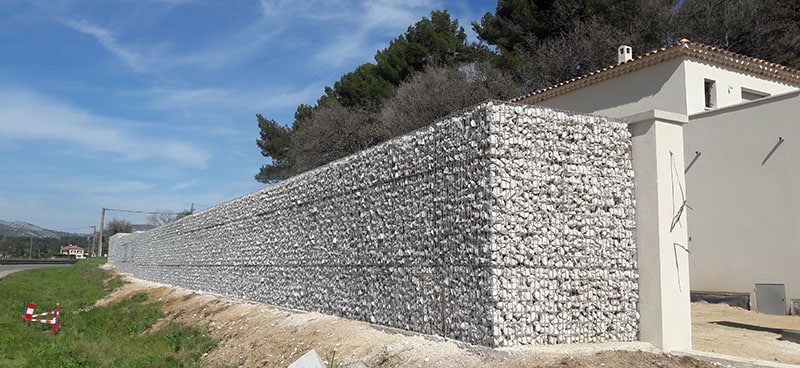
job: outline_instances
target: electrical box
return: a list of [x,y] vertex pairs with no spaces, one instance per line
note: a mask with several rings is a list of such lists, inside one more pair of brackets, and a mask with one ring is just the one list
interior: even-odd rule
[[755,284],[756,304],[756,310],[761,313],[777,315],[786,315],[787,313],[785,293],[785,284],[768,284]]

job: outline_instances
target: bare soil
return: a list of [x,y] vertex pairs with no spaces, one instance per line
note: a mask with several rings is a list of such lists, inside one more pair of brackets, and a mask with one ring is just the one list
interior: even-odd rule
[[780,316],[763,314],[722,304],[692,303],[693,348],[697,350],[761,360],[800,365],[800,344],[789,341],[781,340],[780,330],[787,329],[800,330],[800,316]]
[[[290,311],[269,306],[147,282],[123,275],[126,284],[106,298],[98,302],[99,306],[115,303],[140,293],[146,293],[150,299],[162,302],[166,316],[155,326],[171,321],[208,327],[211,335],[218,343],[218,347],[201,358],[203,363],[212,366],[247,367],[286,367],[312,348],[327,362],[335,362],[334,366],[355,368],[372,367],[510,367],[628,367],[632,368],[667,367],[698,368],[719,367],[724,365],[686,356],[661,353],[648,344],[639,342],[575,345],[538,346],[492,349],[466,344],[431,336],[412,334],[314,312]],[[716,352],[730,354],[742,350],[741,345],[753,343],[749,340],[736,341],[736,332],[730,331],[732,340],[718,340],[719,344],[732,345],[723,349],[711,343],[715,330],[733,328],[704,322],[696,322],[701,324],[701,333],[695,333],[695,343],[705,349],[706,343],[713,345]],[[715,316],[716,306],[700,305],[697,312],[707,320],[731,319],[730,309],[722,309],[726,314]],[[781,361],[791,362],[788,347],[785,356],[781,354]],[[764,354],[770,350],[765,346]]]

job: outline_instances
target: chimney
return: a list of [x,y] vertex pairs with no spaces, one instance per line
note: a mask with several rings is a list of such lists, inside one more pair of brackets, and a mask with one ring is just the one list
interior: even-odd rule
[[623,45],[618,48],[618,64],[621,64],[628,61],[632,59],[632,48],[629,46]]

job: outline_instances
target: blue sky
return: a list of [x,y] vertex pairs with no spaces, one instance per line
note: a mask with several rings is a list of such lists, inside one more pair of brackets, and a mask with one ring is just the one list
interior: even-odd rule
[[[372,62],[374,53],[432,10],[447,8],[475,40],[469,24],[495,8],[497,1],[391,0],[353,1],[231,0],[117,0],[113,1],[31,0],[0,0],[0,216],[0,220],[29,222],[42,227],[88,233],[90,225],[99,225],[101,208],[147,211],[179,211],[192,206],[203,209],[263,188],[252,177],[266,161],[255,144],[258,135],[256,113],[289,124],[298,103],[313,104],[325,87],[364,62]],[[111,211],[106,216],[146,224],[146,215]]]

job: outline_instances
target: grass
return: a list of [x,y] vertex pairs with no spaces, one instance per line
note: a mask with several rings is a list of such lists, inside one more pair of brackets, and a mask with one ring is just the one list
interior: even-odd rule
[[[82,260],[69,267],[42,268],[18,272],[0,279],[0,367],[200,367],[199,358],[215,347],[206,330],[169,322],[153,332],[150,327],[163,315],[160,303],[149,301],[145,294],[139,294],[119,303],[97,308],[93,307],[96,301],[107,295],[122,284],[110,272],[99,268],[105,259]],[[49,325],[34,323],[27,325],[22,322],[23,304],[28,301],[36,302],[36,313],[53,310],[58,301],[61,305],[61,327],[56,336],[51,336]]]

